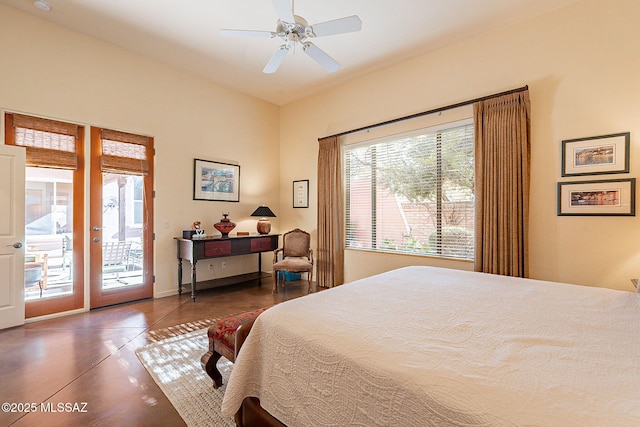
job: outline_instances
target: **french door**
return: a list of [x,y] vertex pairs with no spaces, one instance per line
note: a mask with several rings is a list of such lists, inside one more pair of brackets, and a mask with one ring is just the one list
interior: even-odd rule
[[82,308],[84,304],[83,220],[84,212],[84,127],[70,123],[11,113],[5,113],[5,144],[23,147],[26,152],[26,165],[24,172],[24,280],[25,317],[30,318]]
[[106,129],[91,127],[90,216],[89,238],[90,270],[90,308],[96,308],[151,297],[153,293],[153,138]]
[[[5,113],[5,144],[23,147],[26,151],[26,165],[24,169],[24,215],[24,248],[13,249],[24,254],[24,288],[24,317],[30,318],[85,308],[85,270],[89,265],[89,307],[95,308],[150,297],[153,292],[153,192],[153,138],[98,128],[91,128],[90,182],[85,187],[85,126],[19,114]],[[90,224],[85,223],[85,189],[89,186]],[[0,265],[4,260],[0,251]],[[85,262],[87,252],[90,258]]]

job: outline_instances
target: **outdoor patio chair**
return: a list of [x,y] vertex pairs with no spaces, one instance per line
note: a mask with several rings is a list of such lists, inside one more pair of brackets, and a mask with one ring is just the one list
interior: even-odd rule
[[102,258],[103,256],[103,273],[116,273],[116,281],[121,282],[119,274],[124,271],[126,271],[129,263],[129,255],[131,246],[131,242],[127,241],[115,241],[113,242],[107,242],[103,243]]

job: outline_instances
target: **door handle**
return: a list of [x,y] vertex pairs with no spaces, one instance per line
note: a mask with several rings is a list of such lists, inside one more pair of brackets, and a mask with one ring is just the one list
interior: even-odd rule
[[19,249],[23,247],[21,246],[23,246],[21,242],[16,242],[16,243],[8,245],[5,246],[9,247],[10,246],[14,248]]
[[93,242],[100,242],[100,238],[95,237],[94,239],[93,237]]
[[92,229],[94,231],[100,231],[102,228],[98,226],[93,226]]

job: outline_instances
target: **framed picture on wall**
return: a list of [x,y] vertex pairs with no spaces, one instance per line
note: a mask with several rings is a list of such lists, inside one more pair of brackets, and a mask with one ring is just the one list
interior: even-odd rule
[[571,176],[605,174],[618,173],[629,173],[629,160],[630,132],[575,139],[567,140],[562,141],[562,176]]
[[620,179],[570,182],[559,182],[557,190],[558,204],[558,215],[577,216],[585,215],[598,216],[635,216],[635,178]]
[[297,181],[293,181],[293,208],[309,208],[309,180],[299,180]]
[[231,164],[199,159],[194,159],[194,177],[193,200],[199,200],[220,201],[239,202],[240,170],[240,166],[235,164]]

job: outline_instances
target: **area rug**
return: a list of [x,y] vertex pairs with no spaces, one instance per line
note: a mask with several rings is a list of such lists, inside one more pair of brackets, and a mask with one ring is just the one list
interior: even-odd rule
[[217,322],[221,318],[212,318],[210,319],[198,320],[168,327],[159,329],[157,329],[146,332],[146,339],[151,342],[156,342],[167,338],[185,334],[207,328]]
[[201,367],[200,360],[201,356],[208,351],[207,328],[163,339],[139,348],[136,353],[143,365],[147,370],[189,427],[203,426],[227,426],[231,427],[235,426],[233,418],[225,418],[219,413],[225,388],[233,366],[231,362],[224,358],[219,359],[218,366],[223,378],[223,386],[217,389],[213,389],[213,382]]

